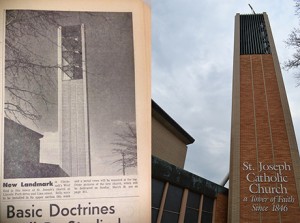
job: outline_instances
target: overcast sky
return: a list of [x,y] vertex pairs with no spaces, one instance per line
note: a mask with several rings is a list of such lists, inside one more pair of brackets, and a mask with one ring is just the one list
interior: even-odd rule
[[[292,56],[293,50],[286,47],[285,41],[293,27],[299,26],[298,19],[295,15],[294,1],[290,0],[247,0],[229,0],[225,1],[217,0],[152,0],[152,96],[155,101],[190,134],[195,138],[195,142],[189,146],[185,166],[186,170],[218,183],[225,177],[229,170],[231,114],[232,76],[233,55],[234,19],[235,13],[248,14],[252,13],[248,3],[252,5],[256,13],[267,12],[271,25],[280,64]],[[296,81],[293,75],[294,71],[282,71],[296,134],[297,140],[300,141],[300,87],[296,88]]]

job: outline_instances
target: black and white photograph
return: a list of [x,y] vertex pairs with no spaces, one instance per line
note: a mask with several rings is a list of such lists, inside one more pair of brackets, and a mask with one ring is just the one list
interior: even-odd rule
[[21,178],[29,178],[136,175],[137,171],[137,150],[134,55],[132,12],[82,12],[30,10],[5,10],[5,73],[4,82],[5,86],[4,97],[4,179]]

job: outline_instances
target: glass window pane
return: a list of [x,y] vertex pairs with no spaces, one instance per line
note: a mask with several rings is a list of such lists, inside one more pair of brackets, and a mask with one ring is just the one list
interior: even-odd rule
[[169,212],[165,211],[164,210],[161,223],[177,223],[179,219],[179,214]]
[[199,209],[200,201],[200,199],[201,195],[190,191],[189,190],[187,202],[187,206],[190,207],[197,209]]
[[151,219],[152,217],[152,223],[156,223],[158,215],[159,210],[157,209],[152,208],[152,214]]
[[183,188],[178,187],[170,184],[168,190],[164,210],[168,210],[180,213],[181,202],[183,193]]
[[164,188],[164,184],[163,182],[152,178],[152,207],[159,208],[160,206],[162,196]]
[[193,209],[187,208],[186,211],[184,221],[184,223],[197,223],[198,221],[198,211]]
[[212,223],[212,213],[204,212],[202,212],[202,214],[201,223]]
[[203,203],[203,211],[209,212],[213,212],[213,209],[214,199],[206,196],[204,196]]

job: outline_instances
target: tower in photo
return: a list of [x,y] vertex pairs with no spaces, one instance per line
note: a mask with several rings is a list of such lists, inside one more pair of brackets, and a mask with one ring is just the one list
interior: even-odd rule
[[265,223],[296,222],[300,217],[300,165],[298,149],[285,89],[278,59],[267,14],[235,15],[235,22],[233,84],[232,124],[231,135],[231,149],[229,198],[228,223],[250,223],[254,222]]
[[58,123],[61,158],[61,168],[70,176],[87,176],[91,175],[90,153],[89,144],[88,112],[87,91],[85,41],[84,24],[80,25],[59,27],[58,32]]

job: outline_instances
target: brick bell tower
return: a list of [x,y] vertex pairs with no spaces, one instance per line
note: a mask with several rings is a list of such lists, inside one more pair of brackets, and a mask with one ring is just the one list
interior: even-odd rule
[[300,217],[300,165],[298,149],[283,80],[267,13],[259,14],[243,15],[237,14],[235,18],[234,62],[233,77],[233,94],[231,140],[230,176],[228,222],[233,223],[253,222],[266,223],[296,222]]

